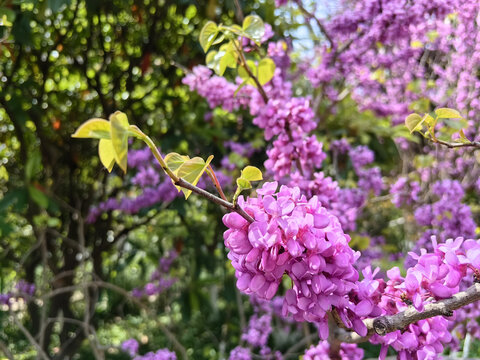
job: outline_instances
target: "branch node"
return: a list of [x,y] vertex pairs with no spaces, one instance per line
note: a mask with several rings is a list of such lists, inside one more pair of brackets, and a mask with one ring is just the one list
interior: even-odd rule
[[389,324],[387,318],[383,316],[376,318],[373,322],[373,326],[375,331],[378,335],[382,336],[386,335],[389,331]]

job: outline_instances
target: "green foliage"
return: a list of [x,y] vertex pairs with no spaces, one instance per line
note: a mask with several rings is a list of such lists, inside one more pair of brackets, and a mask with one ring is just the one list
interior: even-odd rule
[[[415,113],[411,114],[406,118],[405,123],[406,126],[411,133],[417,132],[426,138],[434,142],[447,142],[451,140],[452,135],[456,134],[460,143],[471,143],[471,141],[466,138],[463,130],[468,127],[468,122],[457,110],[448,108],[439,108],[434,111],[426,114],[422,117]],[[443,135],[444,141],[436,132],[439,121],[443,124],[442,125],[439,130],[440,134]]]
[[218,50],[211,50],[207,53],[205,62],[208,67],[215,71],[216,75],[223,76],[227,68],[238,69],[238,75],[244,80],[235,93],[247,84],[258,86],[252,77],[257,78],[260,85],[264,85],[272,79],[275,71],[275,64],[273,60],[267,57],[260,56],[259,62],[251,59],[246,59],[245,55],[242,49],[242,43],[238,41],[238,37],[243,37],[252,40],[258,47],[265,31],[265,26],[263,21],[258,15],[250,15],[245,18],[241,27],[237,25],[227,26],[209,21],[205,24],[200,33],[199,42],[206,53],[212,45],[219,44],[226,40],[227,42],[221,45]]
[[199,37],[199,41],[205,53],[206,53],[214,42],[219,30],[216,24],[212,21],[208,21],[204,26],[201,31]]
[[253,166],[246,166],[241,172],[241,176],[236,179],[237,188],[234,195],[233,200],[235,204],[238,197],[242,191],[252,188],[251,181],[259,181],[263,179],[262,172],[257,168]]
[[253,40],[258,43],[264,35],[265,29],[264,24],[262,20],[259,16],[255,15],[248,15],[244,20],[242,26],[243,31],[247,36],[249,38]]
[[[196,186],[200,178],[206,170],[213,158],[213,155],[210,155],[206,161],[199,157],[195,157],[187,160],[178,168],[177,172],[177,176]],[[185,196],[185,199],[189,199],[188,198],[192,192],[191,190],[183,188],[177,187],[178,191],[182,190]]]
[[124,113],[118,111],[110,115],[109,122],[103,119],[91,119],[82,124],[71,137],[78,138],[93,138],[100,139],[98,151],[101,162],[110,173],[116,162],[125,173],[127,171],[128,137],[130,133],[128,119]]

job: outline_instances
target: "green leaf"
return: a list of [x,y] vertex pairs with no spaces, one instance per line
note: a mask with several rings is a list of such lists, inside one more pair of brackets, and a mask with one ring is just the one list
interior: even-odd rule
[[236,68],[237,64],[237,62],[236,53],[231,51],[227,51],[224,55],[219,61],[220,75],[223,75],[227,67],[234,68]]
[[444,118],[443,121],[447,126],[451,128],[456,130],[460,130],[465,128],[469,125],[468,124],[467,120],[462,118],[456,119],[448,119]]
[[201,31],[199,37],[199,41],[205,53],[206,53],[213,43],[218,33],[218,28],[216,24],[212,21],[208,21],[204,26]]
[[223,75],[224,72],[226,68],[225,66],[222,70],[220,62],[224,55],[225,55],[225,51],[220,51],[212,50],[207,54],[206,59],[206,66],[214,70],[216,74],[221,75],[219,76]]
[[274,61],[270,58],[269,59],[268,57],[261,60],[258,65],[258,79],[261,85],[265,85],[267,83],[273,78],[275,70],[275,65]]
[[[249,84],[256,87],[255,83],[248,73],[246,69],[242,66],[238,68],[238,75]],[[256,65],[254,61],[250,60],[247,60],[247,65],[251,72],[254,76],[257,76],[257,72],[258,70]]]
[[248,35],[248,37],[257,42],[259,42],[263,36],[265,32],[265,27],[263,21],[259,16],[255,15],[249,15],[244,19],[242,27],[244,32]]
[[238,187],[239,187],[241,191],[243,190],[252,188],[250,181],[241,177],[239,178],[237,178],[236,182]]
[[109,139],[100,139],[98,151],[99,153],[99,157],[103,166],[109,171],[107,172],[111,172],[115,163],[115,151],[113,147],[112,141]]
[[446,119],[450,119],[452,118],[456,119],[459,118],[463,118],[459,112],[457,110],[449,108],[440,108],[435,110],[435,114],[436,114],[438,118]]
[[38,204],[41,208],[48,208],[48,204],[49,202],[48,198],[43,192],[39,190],[35,187],[29,184],[28,188],[29,194],[32,200]]
[[[199,157],[195,157],[187,161],[178,169],[177,176],[181,178],[194,185],[196,185],[200,178],[207,168],[213,158],[213,155],[210,155],[206,161]],[[177,187],[178,189],[183,191],[186,199],[189,197],[192,191],[187,189]]]
[[420,115],[416,114],[411,114],[405,119],[405,124],[411,134],[412,133],[421,129],[421,125],[425,120]]
[[263,179],[262,172],[257,168],[253,166],[246,166],[241,172],[241,178],[242,178],[249,181],[259,181]]
[[107,120],[96,118],[87,121],[82,124],[71,137],[76,138],[90,138],[107,139],[111,139],[110,130],[110,124]]
[[111,132],[111,138],[115,155],[115,160],[122,170],[126,173],[127,167],[128,141],[128,135],[129,125],[127,116],[123,112],[117,111],[110,116]]
[[184,163],[190,159],[189,156],[184,156],[174,152],[167,154],[164,158],[164,160],[167,165],[170,169],[175,175],[178,175],[178,170]]
[[465,135],[463,130],[462,128],[459,132],[459,140],[464,143],[471,143],[471,142]]

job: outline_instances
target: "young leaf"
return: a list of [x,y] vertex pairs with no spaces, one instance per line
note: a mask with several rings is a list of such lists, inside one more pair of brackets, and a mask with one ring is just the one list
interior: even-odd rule
[[258,65],[258,79],[261,85],[264,85],[272,79],[274,75],[275,69],[275,64],[273,60],[272,59],[267,57],[261,60]]
[[220,71],[220,75],[223,75],[227,67],[234,68],[236,68],[237,64],[236,54],[234,52],[228,51],[227,51],[224,56],[220,59],[219,64]]
[[242,27],[244,32],[253,40],[257,42],[259,42],[263,36],[265,32],[265,28],[264,24],[262,20],[259,16],[255,15],[249,15],[244,19]]
[[101,162],[108,171],[109,172],[111,172],[115,163],[115,151],[113,147],[112,141],[109,139],[100,139],[98,151],[99,153],[99,157]]
[[212,21],[208,21],[204,26],[201,31],[199,37],[199,41],[205,53],[206,53],[213,43],[218,33],[218,28],[216,24]]
[[167,165],[174,174],[177,175],[178,170],[188,159],[189,161],[189,156],[184,156],[174,152],[167,154],[164,158],[164,160]]
[[405,123],[406,126],[410,132],[411,133],[415,132],[413,131],[418,131],[421,125],[425,120],[425,118],[421,119],[423,118],[419,115],[417,114],[411,114],[406,118]]
[[117,111],[110,116],[111,129],[110,129],[113,148],[115,153],[115,159],[117,163],[125,173],[127,169],[128,138],[129,125],[127,116],[123,112]]
[[241,178],[242,178],[249,181],[259,181],[263,179],[262,172],[257,168],[253,166],[246,166],[241,172]]
[[[177,176],[181,178],[194,185],[196,185],[200,178],[207,168],[213,158],[213,155],[210,155],[206,161],[199,157],[195,157],[187,161],[178,169]],[[189,197],[192,191],[184,188],[176,187],[183,191],[186,199]]]
[[456,119],[459,118],[463,118],[459,112],[457,110],[449,108],[440,108],[435,110],[435,114],[436,114],[438,118],[446,119],[450,119],[452,118]]
[[236,182],[238,187],[241,189],[240,191],[247,189],[253,188],[252,187],[250,181],[247,180],[241,177],[239,178],[237,178]]
[[465,135],[463,129],[460,129],[459,134],[459,138],[461,142],[466,143],[471,143],[471,142]]
[[226,65],[222,70],[221,64],[221,60],[224,56],[225,55],[225,51],[220,51],[212,50],[207,54],[206,59],[206,63],[207,67],[208,67],[215,71],[215,73],[221,76],[224,72],[226,68]]
[[87,121],[82,124],[71,137],[76,138],[91,138],[106,139],[110,139],[110,123],[106,120],[98,118],[94,118]]

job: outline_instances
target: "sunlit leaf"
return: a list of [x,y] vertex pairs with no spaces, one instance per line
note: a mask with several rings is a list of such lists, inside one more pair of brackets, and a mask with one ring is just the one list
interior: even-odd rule
[[208,67],[215,71],[215,73],[221,76],[224,72],[226,68],[226,66],[222,69],[220,64],[221,60],[226,53],[224,52],[226,51],[220,51],[212,50],[207,54],[206,59],[206,63],[207,67]]
[[255,41],[260,41],[263,36],[265,32],[265,27],[263,21],[259,16],[255,15],[250,15],[244,18],[242,29],[243,27],[243,30],[249,37]]
[[110,172],[111,172],[115,163],[115,151],[113,147],[112,141],[109,139],[100,139],[98,151],[100,160],[104,167]]
[[[207,168],[213,158],[213,155],[210,155],[206,161],[199,157],[195,157],[190,159],[180,166],[176,175],[181,178],[194,185],[196,185],[203,174]],[[187,189],[181,188],[184,193],[186,200],[189,197],[192,191]]]
[[259,181],[263,179],[262,172],[257,168],[253,166],[246,166],[241,172],[241,178],[242,178],[249,181]]
[[115,159],[117,163],[125,173],[127,169],[128,138],[129,125],[127,116],[123,112],[117,111],[110,116],[111,132],[111,136],[114,152],[115,150]]
[[405,123],[405,124],[409,131],[412,133],[415,131],[419,130],[419,126],[421,130],[421,124],[425,121],[420,115],[416,114],[411,114],[406,118]]
[[107,139],[111,139],[110,130],[110,124],[107,120],[96,118],[87,121],[82,124],[71,137],[78,138],[90,138]]
[[270,81],[273,78],[275,70],[275,65],[274,61],[270,58],[269,59],[268,57],[261,60],[258,65],[258,79],[261,85],[263,85]]
[[206,53],[213,43],[218,33],[218,28],[216,24],[212,21],[208,21],[204,26],[201,31],[199,37],[199,41],[205,53]]
[[242,190],[248,189],[252,188],[251,182],[246,179],[239,177],[241,178],[237,178],[236,182],[238,187]]
[[440,108],[435,110],[435,114],[436,114],[438,118],[447,119],[452,119],[462,118],[461,114],[456,110],[455,109],[447,108]]
[[174,152],[167,154],[164,158],[164,160],[167,165],[174,174],[178,175],[178,170],[188,159],[189,161],[189,156],[184,156]]

